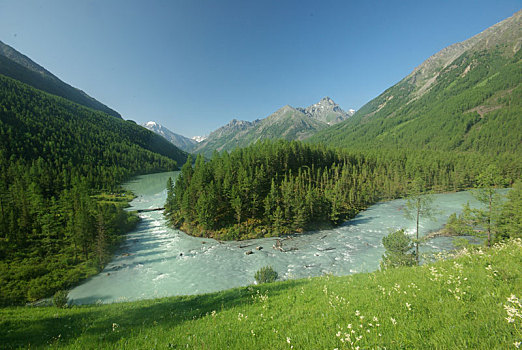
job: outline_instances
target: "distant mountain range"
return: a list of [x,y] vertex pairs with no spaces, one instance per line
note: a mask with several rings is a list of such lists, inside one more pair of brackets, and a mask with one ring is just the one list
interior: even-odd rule
[[141,125],[164,137],[178,147],[188,152],[199,153],[210,156],[214,150],[221,151],[228,151],[238,147],[244,147],[263,139],[274,139],[301,140],[311,136],[318,131],[350,118],[354,113],[352,109],[346,112],[329,97],[325,97],[317,103],[305,108],[294,108],[288,105],[284,106],[266,118],[256,120],[252,122],[234,119],[226,125],[219,128],[205,137],[196,136],[191,139],[173,132],[153,120]]
[[62,81],[47,70],[36,63],[26,56],[0,41],[0,74],[4,75],[29,85],[35,88],[67,99],[71,101],[90,108],[101,111],[113,116],[121,118],[120,114],[112,109],[91,97],[81,90],[73,87]]
[[171,131],[162,125],[158,123],[153,121],[148,122],[140,125],[156,133],[157,134],[162,136],[176,146],[181,149],[185,151],[189,151],[193,149],[198,143],[197,141],[175,133]]
[[330,145],[364,149],[421,148],[448,151],[475,151],[499,154],[505,152],[520,152],[522,141],[522,10],[509,18],[487,29],[466,41],[449,46],[426,60],[406,77],[358,110],[353,117],[316,133],[307,142],[322,142]]
[[200,142],[204,141],[207,137],[208,136],[195,136],[191,137],[191,139],[199,143]]
[[354,111],[345,112],[330,97],[326,97],[317,103],[311,106],[304,108],[296,108],[286,105],[264,119],[259,119],[252,122],[238,120],[234,119],[226,125],[210,133],[206,139],[197,145],[191,152],[200,153],[209,156],[214,150],[221,151],[228,151],[238,147],[244,147],[263,139],[273,139],[302,140],[329,126],[348,119],[353,115]]
[[263,139],[305,140],[314,143],[320,142],[330,146],[363,149],[428,149],[442,151],[486,152],[498,155],[506,153],[520,153],[522,141],[522,11],[463,42],[452,45],[431,56],[397,84],[389,88],[357,111],[345,112],[328,97],[306,108],[296,108],[286,105],[266,118],[249,122],[234,119],[226,125],[212,132],[204,141],[194,145],[190,151],[208,156],[214,151],[228,151],[238,147],[244,147]]

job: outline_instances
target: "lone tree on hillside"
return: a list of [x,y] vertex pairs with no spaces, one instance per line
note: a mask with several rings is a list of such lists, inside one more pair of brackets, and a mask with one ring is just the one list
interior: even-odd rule
[[436,212],[433,203],[433,197],[428,194],[424,194],[426,187],[425,183],[422,179],[417,177],[411,184],[408,198],[407,199],[405,214],[406,218],[411,220],[415,220],[416,224],[415,245],[415,255],[416,263],[419,264],[419,224],[421,217],[426,217],[430,219],[433,219]]

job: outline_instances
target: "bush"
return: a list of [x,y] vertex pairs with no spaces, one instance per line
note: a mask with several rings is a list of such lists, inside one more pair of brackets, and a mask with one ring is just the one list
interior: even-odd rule
[[385,249],[385,255],[383,255],[380,264],[382,270],[392,267],[411,266],[416,265],[415,254],[409,251],[414,247],[411,239],[402,229],[392,233],[387,236],[383,237],[382,242]]
[[53,301],[53,305],[59,308],[63,308],[67,307],[68,301],[68,291],[66,290],[58,290],[54,295],[52,301]]
[[270,266],[265,266],[258,270],[255,274],[255,279],[258,284],[266,283],[270,283],[276,281],[278,277],[278,273]]

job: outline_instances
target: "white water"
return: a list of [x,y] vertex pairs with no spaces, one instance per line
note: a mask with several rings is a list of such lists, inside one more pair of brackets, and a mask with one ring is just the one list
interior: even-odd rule
[[[340,275],[377,270],[383,253],[382,238],[393,230],[403,228],[410,233],[414,232],[415,223],[404,218],[404,200],[394,200],[373,205],[350,221],[336,228],[287,238],[283,242],[283,249],[296,249],[285,253],[274,249],[275,238],[220,243],[211,239],[196,238],[167,227],[162,212],[145,212],[140,215],[142,219],[136,230],[128,234],[126,241],[103,271],[72,290],[68,296],[76,304],[81,304],[101,302],[106,303],[178,295],[206,293],[254,283],[254,274],[261,267],[270,265],[278,272],[281,279],[301,278],[329,273]],[[169,176],[176,177],[177,172],[141,176],[124,185],[138,196],[131,203],[131,210],[162,207],[166,197],[166,183]],[[439,212],[434,221],[421,220],[420,230],[424,234],[441,228],[451,213],[459,211],[468,200],[472,205],[478,204],[468,191],[457,193],[434,195],[434,202]],[[451,238],[435,238],[423,247],[423,251],[451,249]],[[254,253],[248,256],[244,253],[250,250]]]

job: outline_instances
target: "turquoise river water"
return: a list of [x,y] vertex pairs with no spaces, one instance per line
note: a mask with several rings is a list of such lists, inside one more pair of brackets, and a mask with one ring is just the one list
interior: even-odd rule
[[[404,217],[405,200],[394,200],[373,205],[349,221],[334,229],[314,232],[290,237],[282,240],[285,252],[274,249],[276,238],[270,238],[236,242],[219,242],[211,239],[191,237],[180,231],[168,227],[161,211],[140,213],[141,220],[136,229],[128,234],[126,239],[112,260],[103,271],[70,291],[69,297],[74,304],[107,303],[170,296],[206,293],[254,283],[254,274],[261,267],[270,265],[279,273],[280,279],[290,279],[327,274],[342,275],[377,270],[384,251],[381,241],[383,237],[393,230],[403,228],[410,233],[414,233],[415,223]],[[139,176],[124,185],[138,196],[131,203],[131,210],[163,207],[166,197],[166,184],[168,177],[176,178],[177,172]],[[472,205],[478,204],[468,191],[456,193],[434,195],[434,202],[439,212],[434,220],[421,220],[421,230],[424,234],[441,228],[451,213],[460,211],[463,204],[469,201]],[[431,240],[423,247],[423,251],[438,251],[452,248],[451,239],[442,237]],[[250,250],[254,253],[249,255],[244,254]]]

